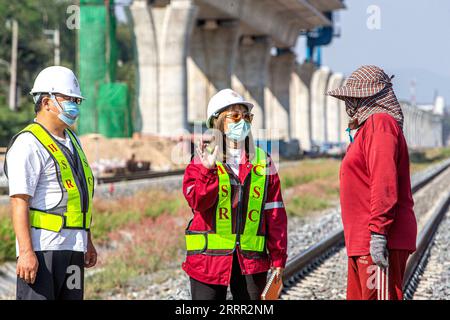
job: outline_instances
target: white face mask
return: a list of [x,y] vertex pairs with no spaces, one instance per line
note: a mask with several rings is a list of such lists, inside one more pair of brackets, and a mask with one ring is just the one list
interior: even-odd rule
[[235,123],[229,123],[228,125],[228,129],[225,133],[228,138],[233,140],[239,142],[243,141],[248,135],[250,131],[251,127],[249,123],[243,119],[242,118],[239,122]]

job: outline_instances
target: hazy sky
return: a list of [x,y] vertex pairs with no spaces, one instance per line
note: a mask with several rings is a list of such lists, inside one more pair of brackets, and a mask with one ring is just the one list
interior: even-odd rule
[[[407,100],[411,98],[410,85],[413,78],[416,83],[416,99],[418,103],[432,103],[436,91],[446,99],[446,104],[450,106],[450,0],[344,0],[347,9],[339,11],[338,17],[341,33],[341,37],[333,39],[332,43],[322,49],[322,64],[328,66],[335,72],[342,72],[346,76],[361,65],[366,64],[374,64],[380,66],[390,75],[395,74],[393,81],[398,98]],[[380,29],[371,30],[367,26],[367,20],[373,17],[372,12],[367,13],[368,7],[372,5],[379,7]],[[304,39],[300,39],[297,50],[301,62],[305,58]]]

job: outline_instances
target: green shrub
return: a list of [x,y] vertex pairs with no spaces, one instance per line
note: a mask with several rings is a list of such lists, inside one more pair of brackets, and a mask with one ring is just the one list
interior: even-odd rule
[[14,260],[16,256],[15,253],[15,236],[13,226],[10,218],[2,217],[0,219],[0,262],[2,262],[10,260]]

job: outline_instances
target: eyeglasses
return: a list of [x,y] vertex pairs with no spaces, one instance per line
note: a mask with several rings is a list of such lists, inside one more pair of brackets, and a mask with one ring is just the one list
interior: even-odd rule
[[68,96],[60,94],[55,94],[56,97],[60,97],[64,99],[65,100],[67,100],[75,103],[79,105],[82,103],[82,99],[81,98],[73,97]]
[[231,119],[233,122],[237,122],[241,120],[242,118],[246,121],[251,123],[253,119],[254,115],[254,114],[249,112],[245,112],[233,111],[234,112],[230,112],[225,115],[225,118]]

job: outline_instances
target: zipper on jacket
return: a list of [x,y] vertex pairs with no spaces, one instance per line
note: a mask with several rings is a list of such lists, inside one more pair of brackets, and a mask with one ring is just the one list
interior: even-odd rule
[[247,175],[245,179],[243,184],[240,183],[240,180],[238,176],[236,176],[232,169],[225,162],[225,166],[228,170],[227,171],[229,174],[235,181],[239,189],[238,198],[238,206],[236,225],[236,242],[235,249],[239,246],[240,248],[240,230],[242,219],[243,205],[244,207],[243,198],[243,190],[245,187],[249,178],[251,178],[251,172]]
[[250,173],[245,179],[243,184],[240,184],[240,181],[238,180],[239,191],[238,202],[238,210],[236,228],[237,237],[236,240],[236,245],[240,247],[240,234],[241,236],[240,229],[243,217],[242,216],[244,204],[243,199],[243,192],[247,184],[249,177],[251,177]]

